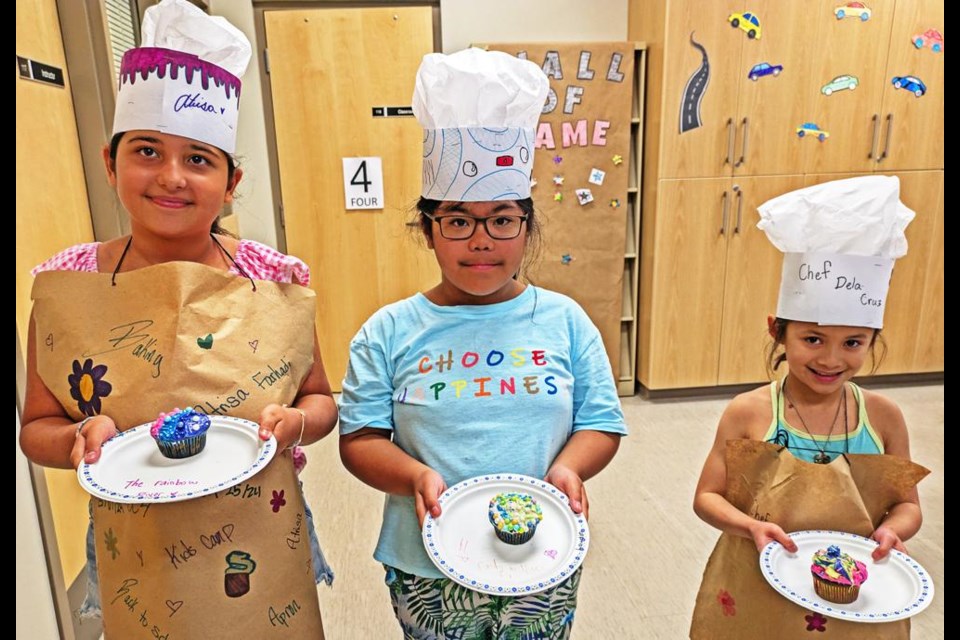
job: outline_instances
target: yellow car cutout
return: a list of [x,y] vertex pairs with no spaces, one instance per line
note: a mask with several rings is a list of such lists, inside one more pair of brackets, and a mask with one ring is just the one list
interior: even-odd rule
[[732,27],[740,29],[747,33],[748,38],[760,40],[761,36],[761,28],[759,18],[754,14],[750,12],[733,13],[727,18]]
[[816,123],[810,122],[805,122],[796,129],[797,136],[801,138],[808,136],[814,137],[821,142],[825,141],[830,136],[829,132],[820,129]]

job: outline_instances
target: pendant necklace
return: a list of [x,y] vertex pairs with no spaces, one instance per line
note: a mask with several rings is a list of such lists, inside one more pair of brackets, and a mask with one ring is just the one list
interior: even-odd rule
[[788,403],[789,407],[793,409],[800,421],[803,428],[807,432],[818,452],[813,456],[813,462],[819,464],[827,464],[831,461],[831,457],[826,450],[826,444],[831,437],[838,420],[842,408],[844,415],[845,434],[848,435],[847,428],[847,410],[846,390],[845,386],[841,388],[842,394],[838,401],[837,410],[831,423],[829,432],[824,440],[824,444],[822,447],[817,441],[808,427],[796,404],[788,394],[786,388],[786,378],[781,386],[781,392]]

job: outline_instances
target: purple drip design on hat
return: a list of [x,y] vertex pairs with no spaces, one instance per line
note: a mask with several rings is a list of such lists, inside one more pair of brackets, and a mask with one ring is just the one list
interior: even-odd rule
[[201,75],[201,85],[204,90],[208,90],[211,77],[216,85],[224,87],[226,98],[230,99],[231,88],[239,103],[241,80],[224,69],[197,56],[179,51],[164,48],[150,47],[143,47],[128,50],[122,58],[119,82],[121,87],[126,81],[134,85],[138,73],[146,81],[154,72],[158,78],[163,78],[169,65],[171,79],[177,79],[180,67],[184,68],[186,81],[192,85],[194,72],[199,71]]

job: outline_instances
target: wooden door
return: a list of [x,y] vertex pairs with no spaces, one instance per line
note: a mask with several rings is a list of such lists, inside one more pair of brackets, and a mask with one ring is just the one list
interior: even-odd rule
[[756,226],[759,221],[758,206],[774,197],[803,187],[803,175],[735,179],[733,189],[735,194],[731,217],[726,264],[719,356],[718,384],[758,383],[768,379],[766,367],[765,348],[770,342],[767,332],[766,316],[776,314],[781,272],[782,254]]
[[[696,0],[677,0],[669,3],[664,47],[665,61],[661,114],[662,126],[660,174],[667,178],[698,177],[730,175],[735,158],[733,150],[741,47],[748,36],[742,30],[731,27],[727,19],[731,13],[744,11],[741,0],[726,0],[714,2],[700,2]],[[702,94],[699,111],[701,126],[680,133],[681,120],[696,115],[696,96]],[[706,51],[706,65],[702,51],[691,43],[691,38]]]
[[[59,251],[77,243],[94,241],[94,237],[71,89],[73,78],[67,68],[56,4],[48,0],[17,2],[16,19],[16,45],[18,54],[65,70],[66,89],[20,79],[16,79],[16,196],[15,253],[16,285],[15,307],[18,354],[26,356],[33,278],[29,270]],[[59,556],[60,562],[52,570],[61,573],[67,585],[83,570],[85,563],[84,538],[88,516],[88,495],[77,482],[76,472],[45,467],[46,492],[50,497],[51,519],[45,522],[46,533],[56,531],[50,539],[57,545],[50,553]],[[68,616],[63,624],[71,625]],[[26,364],[17,362],[18,369]]]
[[[796,140],[803,153],[805,173],[852,171],[873,171],[880,144],[879,137],[882,128],[881,99],[888,79],[884,77],[891,27],[894,17],[894,0],[872,0],[867,3],[871,10],[870,18],[864,21],[856,17],[835,18],[835,9],[843,3],[838,0],[821,0],[815,14],[810,16],[807,23],[797,25],[797,29],[809,29],[816,33],[815,63],[804,94],[814,96],[814,106],[796,128],[805,122],[813,122],[831,135],[823,143],[809,136]],[[853,85],[843,80],[849,76],[857,79],[855,88],[843,88]]]
[[[886,69],[882,109],[883,119],[883,131],[880,156],[876,166],[878,171],[917,169],[938,169],[944,167],[944,52],[933,52],[931,41],[918,49],[914,43],[917,36],[932,28],[942,33],[944,21],[944,0],[902,0],[897,3],[891,35],[888,60]],[[907,87],[897,89],[893,83],[894,77],[910,76],[920,79],[926,88],[925,93],[919,97]]]
[[646,291],[642,290],[640,308],[644,325],[641,337],[639,379],[649,389],[716,386],[727,230],[732,222],[734,199],[729,178],[691,180],[662,180],[659,185],[659,199],[653,246],[655,257],[652,277]]
[[[412,294],[440,280],[434,259],[405,227],[420,190],[422,131],[413,117],[371,117],[373,106],[410,106],[419,60],[433,49],[432,9],[426,6],[385,8],[293,10],[264,11],[265,27],[271,67],[271,85],[288,251],[307,261],[312,270],[312,287],[318,294],[317,329],[328,377],[337,390],[345,371],[349,342],[366,319],[381,306]],[[382,210],[345,210],[342,157],[382,157],[385,205]]]
[[744,40],[737,78],[740,85],[738,107],[734,175],[799,174],[802,170],[802,152],[811,141],[801,140],[795,135],[796,128],[807,118],[816,96],[806,89],[817,56],[815,34],[819,26],[810,16],[811,2],[784,2],[780,0],[757,0],[748,7],[761,19],[762,38]]

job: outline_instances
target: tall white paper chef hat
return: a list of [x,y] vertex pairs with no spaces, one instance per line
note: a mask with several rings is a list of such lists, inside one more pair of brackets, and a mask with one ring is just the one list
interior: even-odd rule
[[142,46],[126,52],[122,58],[113,134],[138,129],[152,130],[191,138],[216,146],[229,154],[235,151],[238,111],[242,76],[251,57],[251,46],[245,35],[224,18],[209,16],[185,0],[165,0],[146,10],[141,30]]
[[786,319],[830,325],[882,328],[885,304],[894,260],[906,254],[907,246],[904,230],[916,214],[899,201],[899,178],[884,176],[869,176],[834,181],[794,191],[770,200],[759,207],[760,219],[758,226],[784,255],[777,316]]
[[533,166],[535,130],[549,87],[549,80],[535,63],[500,52],[471,48],[449,55],[429,54],[424,57],[418,71],[412,102],[413,111],[424,130],[422,196],[430,199],[460,201],[484,201],[530,197],[530,180]]

